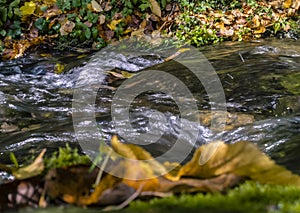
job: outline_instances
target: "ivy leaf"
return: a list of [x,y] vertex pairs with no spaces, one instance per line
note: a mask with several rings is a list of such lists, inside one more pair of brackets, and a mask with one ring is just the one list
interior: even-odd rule
[[13,14],[13,9],[18,7],[18,6],[20,2],[20,0],[16,0],[12,2],[11,2],[9,6],[8,13],[7,14],[8,18],[12,18]]
[[6,22],[7,20],[7,8],[1,7],[0,8],[0,20],[3,20],[1,21]]
[[90,39],[91,37],[91,33],[92,35],[90,28],[86,27],[84,30],[86,39]]
[[25,2],[25,5],[20,8],[20,9],[22,13],[22,15],[32,15],[34,12],[36,8],[36,4],[34,2],[30,1],[31,2]]

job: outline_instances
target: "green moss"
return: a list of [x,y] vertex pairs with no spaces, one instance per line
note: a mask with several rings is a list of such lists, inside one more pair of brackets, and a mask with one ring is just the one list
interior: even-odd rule
[[149,201],[138,201],[132,202],[128,208],[123,211],[126,212],[143,212],[150,213],[154,212],[156,213],[163,212],[161,213],[176,212],[207,212],[223,212],[247,212],[251,213],[260,212],[299,212],[300,208],[300,188],[293,186],[263,185],[249,181],[236,188],[229,190],[227,194],[215,193],[188,195],[175,196],[164,198],[156,198]]
[[47,169],[62,167],[74,165],[85,164],[91,164],[91,162],[87,156],[85,155],[80,155],[77,148],[72,148],[68,145],[70,144],[66,144],[66,147],[60,147],[58,151],[52,153],[52,155],[50,158],[46,158],[44,161]]

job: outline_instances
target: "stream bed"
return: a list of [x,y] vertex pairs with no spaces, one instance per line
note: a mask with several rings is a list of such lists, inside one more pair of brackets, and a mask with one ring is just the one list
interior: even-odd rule
[[[96,135],[108,144],[113,134],[121,134],[129,136],[139,133],[151,132],[149,125],[150,119],[155,128],[165,133],[155,143],[145,146],[154,156],[158,156],[172,147],[173,141],[179,137],[180,127],[180,110],[175,102],[169,95],[160,92],[150,91],[142,94],[135,98],[130,109],[130,122],[137,131],[133,132],[128,131],[126,119],[119,121],[119,127],[117,131],[111,115],[111,104],[117,90],[126,80],[126,75],[136,74],[148,67],[155,70],[159,69],[183,79],[196,100],[200,123],[186,121],[185,128],[199,133],[193,146],[197,146],[210,142],[212,137],[221,139],[228,143],[232,143],[243,140],[252,142],[258,145],[261,150],[266,153],[278,163],[299,174],[300,148],[300,48],[299,41],[286,39],[285,40],[271,39],[252,42],[227,42],[198,49],[208,60],[218,75],[225,95],[228,121],[222,134],[214,132],[209,126],[211,122],[211,104],[208,95],[198,81],[194,81],[194,76],[183,71],[184,67],[173,60],[165,62],[160,55],[152,54],[138,56],[106,53],[102,51],[89,53],[55,52],[51,53],[41,50],[12,61],[0,61],[0,163],[11,163],[9,153],[14,152],[19,162],[29,160],[32,155],[37,155],[43,148],[47,148],[47,155],[68,143],[73,147],[80,148],[72,117],[73,110],[72,105],[74,88],[78,82],[78,76],[82,70],[95,67],[99,67],[104,70],[101,76],[94,108],[95,118],[99,131]],[[191,146],[191,137],[182,138],[183,146]],[[153,109],[162,112],[156,116],[152,116]],[[94,150],[85,149],[81,152],[91,154]],[[59,73],[63,65],[64,73]],[[156,138],[155,130],[151,137]],[[166,87],[173,87],[169,83]],[[122,107],[119,112],[122,115]],[[111,70],[112,65],[115,69]]]

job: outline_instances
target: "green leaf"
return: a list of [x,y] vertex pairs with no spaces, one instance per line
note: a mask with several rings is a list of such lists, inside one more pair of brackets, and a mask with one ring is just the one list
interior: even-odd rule
[[75,8],[82,6],[81,5],[81,1],[79,0],[72,0],[72,7]]
[[5,36],[7,32],[3,29],[0,31],[0,35],[4,37]]
[[3,20],[1,21],[6,22],[7,20],[7,8],[1,7],[0,8],[0,20]]
[[140,4],[139,9],[140,7],[141,11],[145,11],[146,9],[150,8],[151,5],[148,3],[143,3],[145,4]]
[[41,6],[40,8],[44,13],[48,8],[48,6]]
[[94,39],[96,39],[98,36],[98,29],[95,27],[93,27],[92,30],[92,34]]
[[14,15],[21,17],[22,15],[21,10],[18,8],[14,8]]
[[53,25],[52,28],[52,29],[56,31],[60,29],[61,25],[60,23],[57,23]]
[[21,0],[16,0],[12,2],[11,2],[9,6],[8,15],[9,18],[12,18],[13,16],[13,10],[14,8],[18,8],[20,1]]
[[44,19],[43,18],[39,18],[35,21],[34,25],[37,29],[42,30],[43,30],[44,23]]
[[87,26],[84,30],[85,34],[85,37],[88,39],[92,38],[91,37],[91,31]]
[[166,0],[162,0],[161,2],[162,8],[165,8],[167,3]]

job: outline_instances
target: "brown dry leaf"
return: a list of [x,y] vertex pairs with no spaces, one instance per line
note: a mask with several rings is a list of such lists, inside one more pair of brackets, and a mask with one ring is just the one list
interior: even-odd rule
[[149,0],[151,5],[151,9],[152,13],[158,16],[159,17],[161,17],[161,9],[157,1],[155,0]]
[[131,33],[131,36],[135,36],[139,37],[144,36],[144,30],[146,29],[143,28],[139,28],[141,29],[136,30]]
[[252,19],[253,25],[255,26],[252,26],[256,28],[260,26],[260,17],[257,15],[255,15]]
[[15,178],[20,180],[25,179],[36,176],[42,173],[44,169],[44,164],[43,157],[46,151],[46,149],[43,149],[41,153],[39,155],[34,161],[33,163],[28,166],[21,168],[13,172],[13,174],[15,177]]
[[129,186],[123,183],[118,183],[112,188],[108,189],[103,192],[99,198],[99,202],[97,204],[101,206],[116,205],[128,200],[135,192],[136,194],[136,190]]
[[255,120],[253,115],[245,114],[241,113],[237,113],[231,112],[233,113],[228,112],[204,110],[199,111],[199,118],[202,125],[209,127],[211,126],[212,122],[214,122],[214,126],[221,126],[224,122],[226,118],[225,126],[225,130],[231,130],[235,128],[253,123]]
[[49,18],[60,15],[61,13],[62,15],[62,11],[60,9],[56,8],[51,8],[53,9],[50,9],[46,11],[45,12],[43,16],[44,17],[48,20]]
[[243,178],[239,176],[232,174],[224,174],[217,177],[215,177],[207,179],[183,178],[179,180],[175,181],[172,181],[162,177],[159,178],[160,183],[160,187],[156,191],[163,192],[171,192],[175,193],[192,192],[221,192],[225,191],[229,188],[235,186],[243,181]]
[[81,196],[78,198],[77,205],[84,205],[84,206],[88,205],[100,203],[99,202],[102,195],[106,190],[114,188],[116,185],[120,183],[122,179],[120,178],[115,177],[108,174],[106,176],[105,175],[99,184],[98,184],[92,194],[88,196]]
[[221,20],[224,24],[229,25],[231,25],[233,20],[230,16],[230,18],[226,17],[228,18],[222,17],[221,16]]
[[125,77],[120,73],[113,71],[109,71],[108,73],[119,79],[125,79]]
[[98,20],[100,25],[103,25],[101,24],[105,23],[106,18],[105,15],[102,14],[98,16]]
[[95,0],[92,0],[91,2],[92,10],[95,12],[102,12],[103,10],[99,3]]
[[248,177],[255,181],[262,183],[287,185],[292,184],[300,186],[300,177],[292,173],[283,167],[278,165],[266,155],[259,150],[254,144],[247,142],[238,142],[234,144],[219,143],[216,151],[206,163],[201,165],[199,161],[203,152],[211,149],[216,150],[215,143],[211,143],[200,147],[195,153],[191,161],[186,164],[181,168],[177,177],[187,176],[199,178],[209,178],[225,174],[235,174],[244,177]]
[[17,43],[15,41],[12,45],[12,48],[6,48],[1,56],[5,59],[15,59],[19,57],[23,56],[24,52],[31,46],[30,42],[26,40],[22,40]]
[[293,10],[294,8],[296,12],[297,11],[300,9],[300,1],[299,0],[295,0],[292,6]]
[[80,198],[84,195],[88,196],[98,173],[98,168],[89,173],[89,166],[82,166],[78,165],[64,168],[58,168],[50,170],[45,177],[45,190],[48,195],[53,199],[57,199],[58,198],[63,200],[68,203],[74,204],[76,203],[80,203]]
[[63,35],[68,35],[71,31],[72,33],[73,28],[75,27],[75,23],[71,21],[67,20],[68,21],[64,21],[61,26],[60,29],[60,33],[63,37]]
[[108,11],[112,9],[112,5],[111,7],[110,2],[109,0],[108,2],[106,2],[105,6],[104,11]]
[[220,34],[224,36],[228,36],[227,37],[235,35],[234,34],[234,30],[232,29],[228,29],[228,27],[221,26],[220,30]]

